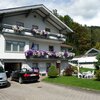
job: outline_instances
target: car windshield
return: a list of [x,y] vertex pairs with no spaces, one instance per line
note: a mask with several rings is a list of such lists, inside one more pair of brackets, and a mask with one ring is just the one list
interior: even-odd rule
[[0,73],[4,72],[4,70],[1,66],[0,69]]

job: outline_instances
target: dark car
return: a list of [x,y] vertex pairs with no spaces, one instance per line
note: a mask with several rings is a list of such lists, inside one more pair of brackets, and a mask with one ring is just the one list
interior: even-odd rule
[[27,70],[29,69],[24,68],[21,70],[17,70],[12,72],[10,77],[12,82],[12,80],[14,80],[18,81],[21,85],[23,82],[29,82],[38,81],[39,77],[39,68],[35,68],[31,71]]

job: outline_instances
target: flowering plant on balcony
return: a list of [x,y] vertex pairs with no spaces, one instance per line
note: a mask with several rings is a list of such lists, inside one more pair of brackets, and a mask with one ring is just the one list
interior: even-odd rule
[[50,51],[38,50],[33,50],[31,49],[25,52],[26,57],[33,57],[36,58],[34,57],[42,58],[40,57],[53,58],[65,58],[74,56],[73,53],[63,52]]

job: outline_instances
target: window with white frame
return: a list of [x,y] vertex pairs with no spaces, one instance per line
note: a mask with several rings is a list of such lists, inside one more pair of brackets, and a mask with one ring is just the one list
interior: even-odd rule
[[19,42],[19,51],[24,51],[25,43],[26,42]]
[[14,41],[6,40],[5,51],[14,52],[20,52],[24,51],[25,43],[25,42],[18,41]]
[[39,44],[32,43],[32,45],[31,49],[35,50],[39,50]]
[[12,45],[11,41],[6,41],[6,49],[5,47],[6,51],[11,51]]

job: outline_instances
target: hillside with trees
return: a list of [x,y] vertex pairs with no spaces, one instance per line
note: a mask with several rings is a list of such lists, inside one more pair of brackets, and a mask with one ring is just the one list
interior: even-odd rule
[[76,54],[77,55],[84,54],[88,49],[89,51],[89,49],[94,47],[95,48],[100,49],[100,27],[94,26],[89,27],[89,26],[84,25],[84,26],[74,21],[73,20],[69,15],[67,15],[63,16],[58,14],[57,11],[58,10],[53,10],[53,14],[55,15],[68,26],[75,32],[71,33],[67,33],[66,35],[67,37],[66,41],[66,44],[72,45],[74,47],[74,51]]

